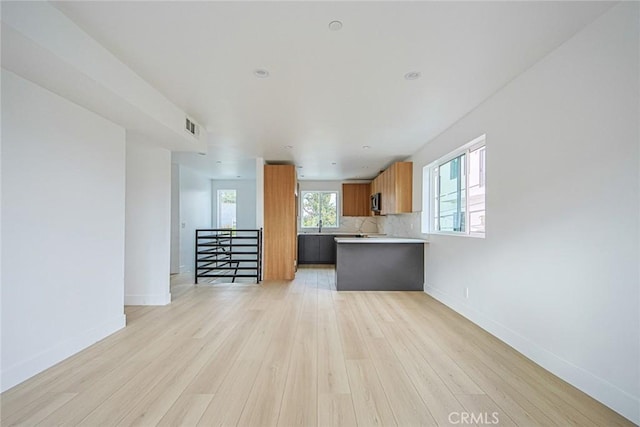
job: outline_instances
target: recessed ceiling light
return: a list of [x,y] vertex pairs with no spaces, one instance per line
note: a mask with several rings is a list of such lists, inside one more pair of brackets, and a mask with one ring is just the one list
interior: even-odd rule
[[269,77],[269,72],[265,69],[258,69],[254,70],[254,75],[259,78],[265,78]]
[[421,77],[421,73],[416,71],[412,71],[414,72],[409,72],[404,75],[404,78],[407,80],[415,80]]
[[362,148],[366,150],[372,148],[368,145],[363,145]]
[[291,145],[287,145],[283,147],[286,149],[291,149],[294,147]]
[[328,28],[332,31],[338,31],[342,29],[343,25],[341,21],[335,20],[336,21],[331,21],[328,26]]

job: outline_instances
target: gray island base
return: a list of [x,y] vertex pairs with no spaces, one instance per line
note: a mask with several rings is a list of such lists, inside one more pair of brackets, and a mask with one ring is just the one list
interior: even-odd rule
[[424,291],[424,241],[417,239],[383,238],[336,238],[337,247],[336,260],[336,290],[341,291]]

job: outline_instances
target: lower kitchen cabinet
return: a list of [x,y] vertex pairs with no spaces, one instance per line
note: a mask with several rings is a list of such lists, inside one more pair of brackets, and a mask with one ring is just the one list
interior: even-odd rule
[[334,234],[329,236],[320,236],[319,253],[319,263],[328,264],[335,264],[336,260],[336,247],[335,238]]
[[310,260],[316,260],[319,256],[319,239],[315,236],[306,236],[298,235],[298,264],[307,264],[313,262]]
[[336,252],[335,235],[298,235],[298,264],[335,264],[336,260]]

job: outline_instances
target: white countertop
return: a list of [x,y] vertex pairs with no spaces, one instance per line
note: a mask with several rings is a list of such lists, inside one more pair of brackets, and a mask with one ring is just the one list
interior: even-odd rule
[[397,243],[401,244],[410,243],[429,243],[425,240],[412,238],[380,237],[376,237],[354,238],[344,238],[336,237],[335,240],[338,243],[360,243],[364,244],[387,243]]
[[299,232],[296,234],[301,235],[323,235],[346,236],[354,236],[358,235],[370,237],[379,236],[386,236],[385,234],[373,233],[348,232],[335,232],[327,231],[325,232]]

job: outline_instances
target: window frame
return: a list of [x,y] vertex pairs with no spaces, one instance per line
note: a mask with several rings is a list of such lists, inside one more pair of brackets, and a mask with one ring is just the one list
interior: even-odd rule
[[[486,227],[484,233],[471,232],[469,218],[470,214],[469,207],[470,194],[469,189],[470,153],[485,147],[484,157],[486,162],[486,134],[483,134],[464,145],[431,163],[423,167],[423,200],[422,225],[422,233],[426,234],[445,235],[463,237],[486,238]],[[465,175],[465,231],[458,231],[438,230],[436,226],[436,213],[438,208],[436,204],[437,191],[435,187],[438,178],[436,174],[439,168],[447,163],[464,154]],[[486,188],[487,183],[485,166],[483,172],[482,186]],[[485,214],[486,212],[486,189],[485,191]]]
[[[221,188],[216,190],[216,229],[229,229],[233,230],[237,229],[237,215],[238,197],[238,193],[237,189],[231,188]],[[235,195],[235,203],[236,209],[234,221],[235,225],[230,228],[224,227],[220,225],[221,221],[221,211],[222,207],[220,201],[220,196],[222,192],[228,192],[233,191]]]
[[340,227],[340,206],[341,196],[340,191],[336,190],[300,190],[299,205],[300,216],[299,220],[301,229],[317,229],[319,226],[303,226],[303,206],[304,198],[305,194],[310,193],[336,193],[336,226],[330,226],[323,224],[321,228],[336,229]]

